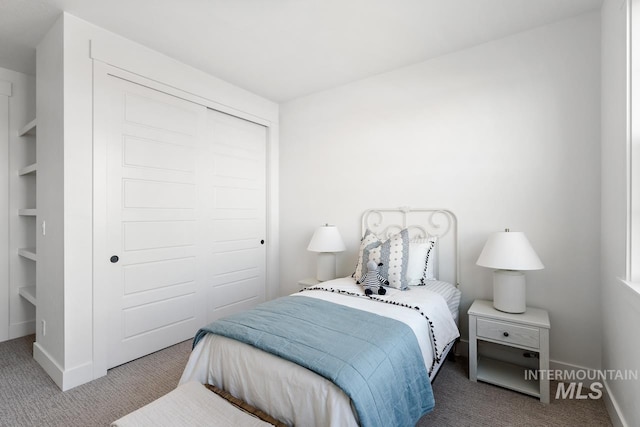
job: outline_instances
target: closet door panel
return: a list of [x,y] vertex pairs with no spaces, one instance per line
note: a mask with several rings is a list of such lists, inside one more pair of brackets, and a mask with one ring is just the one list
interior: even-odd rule
[[207,285],[208,299],[207,316],[210,321],[232,312],[251,307],[265,300],[266,227],[266,127],[209,109],[207,119],[207,158],[211,159],[205,193],[208,195],[205,215],[209,224],[208,230],[211,244],[208,248],[211,262],[208,270]]
[[205,322],[204,307],[198,296],[202,291],[198,282],[198,269],[201,263],[200,216],[197,199],[199,174],[197,157],[203,143],[206,115],[205,107],[112,76],[107,100],[98,100],[109,103],[103,128],[107,135],[107,245],[111,253],[109,275],[108,367],[115,366],[189,338]]

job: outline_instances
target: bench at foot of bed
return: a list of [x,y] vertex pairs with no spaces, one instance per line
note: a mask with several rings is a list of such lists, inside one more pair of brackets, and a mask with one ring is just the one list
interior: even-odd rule
[[112,423],[111,427],[154,427],[197,426],[218,427],[236,426],[259,427],[270,427],[275,425],[264,421],[249,413],[242,410],[222,397],[196,382],[191,382],[181,385],[174,390],[141,408],[127,415]]

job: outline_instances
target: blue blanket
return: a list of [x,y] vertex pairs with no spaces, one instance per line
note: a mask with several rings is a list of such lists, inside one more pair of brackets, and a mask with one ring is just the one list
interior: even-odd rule
[[419,419],[434,408],[434,399],[429,379],[417,340],[411,328],[400,321],[310,297],[290,296],[270,301],[247,311],[218,320],[199,330],[194,339],[194,347],[206,333],[213,333],[241,341],[303,366],[332,381],[350,397],[362,426],[414,426]]

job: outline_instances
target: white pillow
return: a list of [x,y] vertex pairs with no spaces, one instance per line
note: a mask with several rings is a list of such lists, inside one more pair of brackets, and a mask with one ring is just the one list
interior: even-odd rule
[[407,281],[409,285],[414,286],[424,285],[426,280],[436,280],[435,273],[435,248],[437,241],[437,236],[424,239],[414,239],[410,241],[409,262],[407,270]]
[[425,270],[425,265],[428,252],[431,246],[429,243],[420,243],[411,241],[409,251],[409,260],[407,270],[407,279],[408,285],[412,286],[423,285],[422,281]]

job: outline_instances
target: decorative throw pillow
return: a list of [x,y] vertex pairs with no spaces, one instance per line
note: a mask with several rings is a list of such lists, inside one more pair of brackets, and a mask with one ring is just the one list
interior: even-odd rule
[[424,285],[424,276],[426,263],[432,244],[431,242],[424,243],[420,243],[410,240],[409,257],[407,272],[407,281],[409,286],[415,286]]
[[355,271],[352,275],[357,280],[363,276],[366,272],[366,267],[368,260],[363,260],[364,255],[367,250],[374,247],[382,244],[382,243],[373,232],[367,229],[361,241],[358,256],[358,260]]
[[408,281],[413,285],[424,285],[426,280],[438,280],[435,276],[436,251],[437,237],[431,237],[424,239],[413,239],[410,243],[410,266],[408,272]]
[[378,264],[382,264],[379,268],[379,274],[388,280],[389,286],[397,289],[404,290],[408,288],[407,275],[407,269],[409,261],[409,234],[406,228],[383,242],[378,241],[379,244],[372,243],[364,248],[362,256],[363,263],[365,264],[371,260]]

